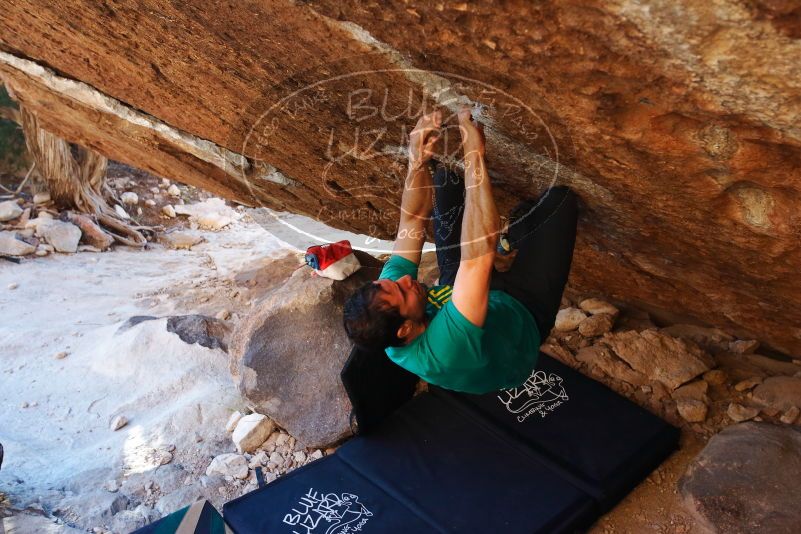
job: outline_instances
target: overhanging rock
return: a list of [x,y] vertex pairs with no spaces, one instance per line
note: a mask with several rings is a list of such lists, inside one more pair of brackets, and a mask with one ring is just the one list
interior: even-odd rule
[[[801,26],[783,4],[727,0],[715,3],[619,0],[581,6],[561,1],[496,5],[490,2],[393,4],[352,1],[246,2],[211,8],[200,2],[171,3],[125,0],[110,4],[82,3],[79,7],[35,0],[23,3],[0,1],[1,43],[0,75],[16,94],[55,133],[152,172],[206,188],[227,198],[313,216],[334,226],[388,238],[396,228],[404,167],[403,138],[421,109],[437,105],[453,110],[460,101],[485,105],[489,162],[501,211],[552,183],[568,183],[580,193],[583,209],[571,283],[579,290],[596,290],[664,314],[664,318],[703,321],[790,353],[801,352],[800,218],[801,118]],[[82,84],[100,99],[80,99],[47,73],[36,75],[32,65],[50,68],[58,79]],[[455,154],[457,133],[451,129],[440,150]]]

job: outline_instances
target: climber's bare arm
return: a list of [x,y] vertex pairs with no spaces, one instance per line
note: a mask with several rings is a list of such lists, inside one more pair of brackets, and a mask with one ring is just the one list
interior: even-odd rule
[[433,208],[433,183],[428,163],[432,156],[433,146],[437,139],[437,133],[441,123],[441,115],[438,111],[422,116],[414,129],[410,134],[409,155],[409,166],[402,196],[399,228],[392,253],[419,264],[425,239],[425,229]]
[[461,314],[476,326],[483,327],[486,318],[491,277],[500,226],[500,221],[484,159],[484,150],[485,144],[483,132],[472,119],[470,109],[466,107],[459,111],[459,125],[462,137],[462,144],[465,155],[465,210],[462,223],[461,244],[461,260],[454,283],[453,302]]

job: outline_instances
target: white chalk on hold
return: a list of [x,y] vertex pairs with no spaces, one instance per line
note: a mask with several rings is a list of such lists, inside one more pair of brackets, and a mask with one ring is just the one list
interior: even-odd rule
[[486,109],[484,105],[479,102],[474,102],[471,110],[471,114],[472,118],[475,122],[479,122],[479,118],[483,116]]

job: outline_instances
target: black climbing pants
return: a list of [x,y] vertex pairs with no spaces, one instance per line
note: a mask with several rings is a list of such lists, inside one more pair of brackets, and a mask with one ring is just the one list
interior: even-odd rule
[[[567,186],[556,186],[548,189],[537,198],[520,202],[510,213],[509,241],[518,252],[510,270],[506,272],[493,271],[490,288],[505,291],[525,305],[532,314],[543,339],[548,336],[553,326],[570,269],[576,235],[577,217],[577,197]],[[461,257],[460,241],[462,217],[464,212],[465,190],[463,178],[443,165],[437,165],[434,174],[435,195],[434,208],[434,225],[436,252],[440,273],[439,284],[453,286]]]

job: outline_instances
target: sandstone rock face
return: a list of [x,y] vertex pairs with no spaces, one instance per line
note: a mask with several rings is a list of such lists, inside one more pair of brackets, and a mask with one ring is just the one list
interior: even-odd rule
[[675,389],[699,375],[709,370],[713,364],[711,357],[696,345],[691,342],[673,338],[653,330],[647,330],[640,333],[634,331],[606,334],[603,338],[603,342],[612,348],[617,355],[634,369],[642,373],[652,380],[658,380],[671,389]]
[[342,282],[311,275],[312,271],[304,267],[287,276],[286,267],[281,267],[285,271],[275,273],[276,279],[286,280],[266,296],[255,313],[237,327],[232,337],[231,352],[235,378],[243,395],[262,413],[267,415],[307,447],[323,447],[350,435],[349,417],[351,406],[340,380],[339,375],[352,347],[342,327],[342,304],[354,289],[377,276],[377,269],[364,268]]
[[421,108],[439,104],[452,109],[459,101],[483,103],[491,170],[501,212],[554,182],[572,185],[581,198],[582,212],[571,283],[578,290],[603,291],[616,300],[640,303],[650,311],[687,317],[733,331],[741,339],[758,339],[787,353],[801,353],[801,279],[795,275],[801,258],[798,236],[801,192],[796,172],[801,155],[801,63],[801,27],[784,2],[721,0],[717,2],[616,0],[579,3],[556,0],[498,5],[489,1],[416,4],[332,0],[253,2],[220,12],[197,1],[174,3],[121,1],[110,5],[86,2],[79,8],[59,2],[4,0],[0,6],[0,76],[17,97],[53,132],[120,160],[241,202],[306,214],[338,227],[390,238],[397,228],[404,135]]
[[758,532],[795,533],[801,529],[801,509],[798,505],[801,495],[798,484],[801,473],[801,433],[798,429],[759,423],[744,423],[727,428],[711,439],[703,451],[689,467],[680,483],[680,489],[686,508],[700,519],[712,532],[729,534]]

